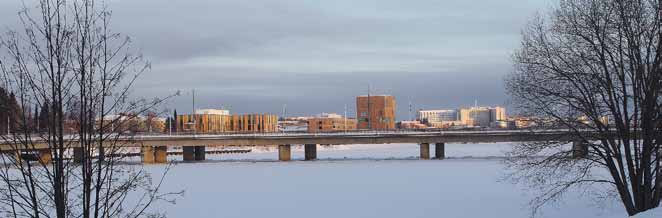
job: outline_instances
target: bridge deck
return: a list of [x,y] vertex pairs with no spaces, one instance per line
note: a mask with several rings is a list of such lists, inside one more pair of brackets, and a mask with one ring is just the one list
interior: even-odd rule
[[[524,130],[496,130],[492,131],[437,131],[433,132],[413,131],[380,131],[325,133],[269,133],[235,134],[187,135],[147,135],[125,136],[110,136],[110,138],[116,139],[121,146],[128,147],[153,146],[257,146],[292,144],[378,144],[401,143],[474,143],[497,142],[542,141],[552,140],[557,141],[569,141],[576,140],[574,134],[569,134],[568,130],[540,130],[536,131]],[[0,140],[0,150],[15,150],[17,146],[22,147],[20,141],[26,140]],[[35,136],[30,140],[33,148],[47,148],[47,140]],[[71,143],[71,147],[76,147],[77,135],[67,136],[66,141]]]

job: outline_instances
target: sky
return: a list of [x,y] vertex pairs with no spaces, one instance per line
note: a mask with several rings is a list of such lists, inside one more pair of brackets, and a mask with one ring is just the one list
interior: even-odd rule
[[[473,105],[476,101],[481,105],[508,105],[508,98],[504,88],[504,78],[512,69],[511,57],[519,45],[520,31],[536,14],[550,7],[554,0],[335,0],[331,1],[305,0],[254,0],[250,1],[210,0],[110,0],[109,6],[113,13],[112,28],[117,32],[131,36],[134,45],[152,64],[152,69],[142,75],[134,87],[134,95],[148,98],[168,95],[180,90],[182,94],[165,104],[164,108],[177,109],[179,113],[191,112],[192,90],[196,92],[196,108],[230,108],[232,113],[272,113],[281,115],[285,106],[287,116],[315,115],[324,112],[344,113],[346,105],[349,117],[355,116],[355,96],[369,93],[394,95],[397,102],[397,120],[409,119],[410,101],[415,115],[415,110],[455,108]],[[30,0],[2,0],[0,4],[0,29],[11,29],[17,25],[16,14],[22,1],[30,4]]]

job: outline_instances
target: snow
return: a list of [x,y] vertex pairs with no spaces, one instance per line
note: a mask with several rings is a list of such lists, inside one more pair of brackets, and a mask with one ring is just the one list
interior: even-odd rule
[[[518,185],[503,181],[505,170],[501,160],[504,152],[510,149],[510,144],[446,144],[447,160],[416,160],[419,153],[418,144],[364,145],[347,145],[318,148],[318,161],[277,162],[277,148],[254,149],[250,154],[207,155],[207,161],[200,163],[178,163],[170,170],[163,191],[185,191],[184,196],[178,199],[175,205],[160,203],[153,209],[167,213],[168,217],[317,217],[324,218],[377,217],[381,218],[400,217],[498,217],[521,218],[529,217],[528,201],[534,196]],[[592,198],[578,194],[569,194],[564,202],[544,208],[540,217],[603,217],[607,215],[617,217],[628,217],[622,208],[616,201],[599,208],[592,204]],[[143,165],[148,171],[157,174],[163,171],[163,165]],[[303,147],[293,147],[293,159],[303,160]],[[430,152],[434,155],[434,145]],[[169,157],[177,160],[182,157]]]
[[631,217],[633,218],[658,218],[662,217],[662,208],[655,208],[657,209],[652,209],[638,214],[634,216]]

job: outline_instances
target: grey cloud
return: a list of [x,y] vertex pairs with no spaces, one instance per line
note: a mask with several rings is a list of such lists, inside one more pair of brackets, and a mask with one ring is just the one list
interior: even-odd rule
[[[536,11],[545,9],[547,1],[509,0],[420,0],[416,1],[394,0],[349,0],[327,1],[306,0],[258,1],[205,0],[185,1],[139,0],[111,0],[114,30],[133,37],[136,46],[153,62],[153,70],[144,74],[135,88],[136,96],[155,96],[195,88],[199,94],[198,105],[204,108],[230,104],[235,112],[263,112],[280,113],[283,104],[287,104],[290,114],[315,114],[321,112],[341,112],[346,103],[353,112],[354,96],[366,93],[368,84],[372,84],[379,92],[395,95],[398,101],[398,119],[406,119],[409,98],[417,108],[455,107],[472,104],[475,98],[486,104],[503,104],[506,100],[502,79],[510,70],[510,54],[518,45],[520,29]],[[0,2],[0,18],[16,16],[5,12],[17,7],[19,1],[8,0]],[[183,96],[173,100],[168,106],[185,111],[190,110],[190,98]]]

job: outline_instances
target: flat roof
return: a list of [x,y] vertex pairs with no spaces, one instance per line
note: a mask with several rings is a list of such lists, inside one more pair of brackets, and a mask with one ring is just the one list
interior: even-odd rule
[[[392,97],[392,95],[372,95],[371,93],[370,97]],[[368,97],[368,95],[358,95],[360,96],[356,96],[359,97]]]

